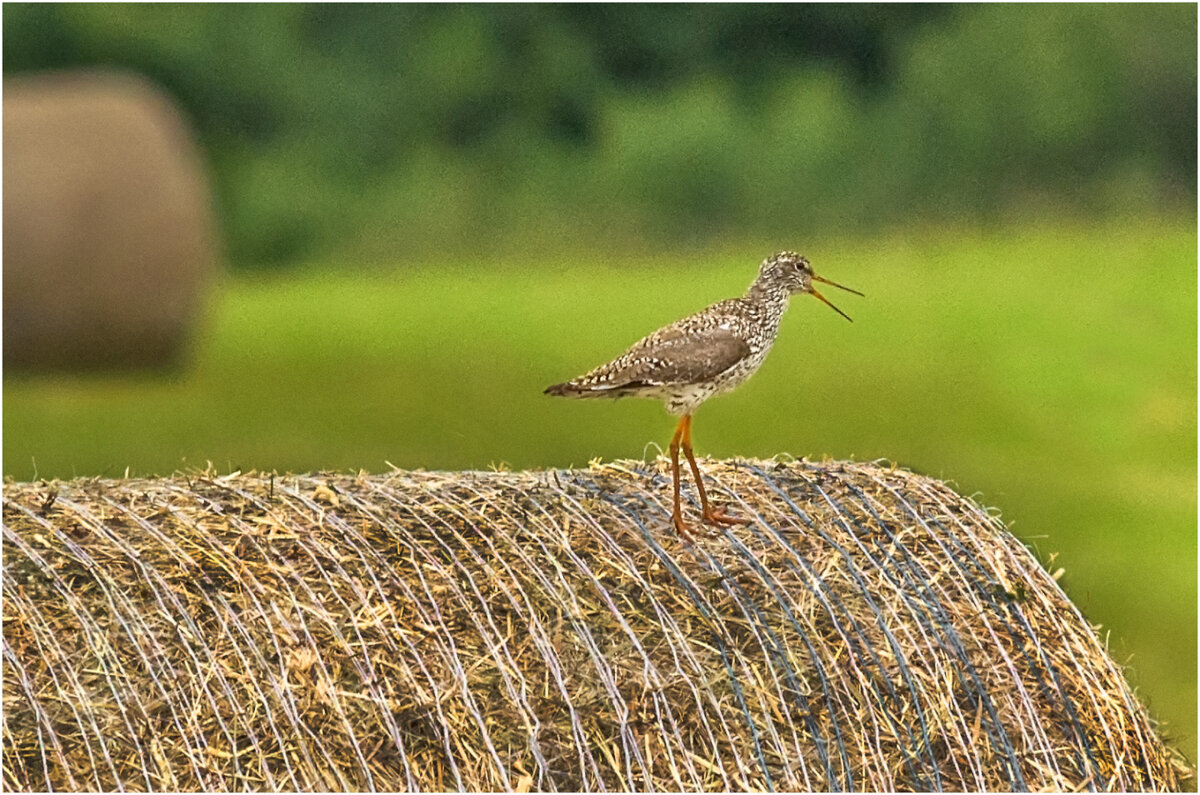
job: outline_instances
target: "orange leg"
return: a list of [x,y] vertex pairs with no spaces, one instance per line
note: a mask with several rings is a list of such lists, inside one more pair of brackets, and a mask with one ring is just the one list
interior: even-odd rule
[[[701,501],[703,521],[712,524],[751,524],[752,520],[744,518],[730,516],[718,509],[712,508],[709,502],[699,469],[694,457],[691,441],[691,415],[686,415],[681,419],[680,426],[682,433],[681,445],[689,463]],[[676,487],[676,497],[678,500],[678,481]]]
[[684,416],[678,424],[669,446],[672,464],[673,482],[673,503],[672,522],[678,534],[684,537],[689,537],[687,527],[682,518],[680,501],[681,484],[680,480],[679,459],[680,444],[685,428],[690,422],[690,416]]

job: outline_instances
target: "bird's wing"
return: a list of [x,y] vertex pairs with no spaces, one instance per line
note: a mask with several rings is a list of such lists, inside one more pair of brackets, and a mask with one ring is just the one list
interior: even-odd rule
[[749,347],[743,339],[728,329],[717,326],[706,328],[691,328],[672,326],[643,339],[624,354],[602,369],[596,386],[618,389],[632,387],[695,383],[713,378],[732,367],[749,353]]

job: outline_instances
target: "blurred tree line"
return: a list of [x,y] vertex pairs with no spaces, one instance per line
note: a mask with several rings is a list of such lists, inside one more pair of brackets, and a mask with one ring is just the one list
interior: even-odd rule
[[552,250],[587,244],[627,249],[706,242],[720,235],[771,234],[790,240],[815,229],[854,229],[921,220],[979,222],[998,217],[1196,209],[1196,5],[395,5],[7,4],[3,8],[4,73],[103,63],[145,72],[175,95],[192,117],[212,162],[231,260],[248,267],[334,256],[350,261],[467,254],[482,247]]

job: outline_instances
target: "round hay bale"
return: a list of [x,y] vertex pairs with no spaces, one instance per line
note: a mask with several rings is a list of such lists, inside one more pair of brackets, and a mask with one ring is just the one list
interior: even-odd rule
[[936,480],[879,465],[739,460],[705,463],[714,496],[757,522],[680,540],[671,529],[669,464],[661,461],[601,464],[583,471],[191,476],[146,480],[94,480],[4,486],[3,777],[10,789],[357,790],[833,790],[1177,789],[1190,770],[1163,742],[1096,634],[1052,579],[997,518]]
[[4,78],[3,123],[3,351],[6,368],[91,368],[163,365],[177,358],[217,265],[216,238],[209,188],[196,142],[181,114],[169,98],[143,78],[123,72],[85,71]]

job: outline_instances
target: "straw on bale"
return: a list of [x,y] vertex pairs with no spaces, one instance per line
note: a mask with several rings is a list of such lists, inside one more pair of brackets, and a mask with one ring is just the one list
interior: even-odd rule
[[164,365],[178,357],[215,274],[218,261],[216,225],[207,177],[197,142],[177,105],[160,89],[138,75],[104,68],[5,77],[3,105],[3,350],[5,366],[42,369]]
[[1092,628],[1033,557],[995,517],[936,480],[874,464],[734,460],[704,464],[715,498],[756,521],[753,525],[706,530],[688,544],[671,530],[669,466],[662,462],[614,462],[576,471],[212,476],[204,473],[153,480],[80,480],[55,485],[8,483],[4,488],[3,783],[9,789],[356,790],[827,790],[1177,789],[1190,771],[1162,741]]

